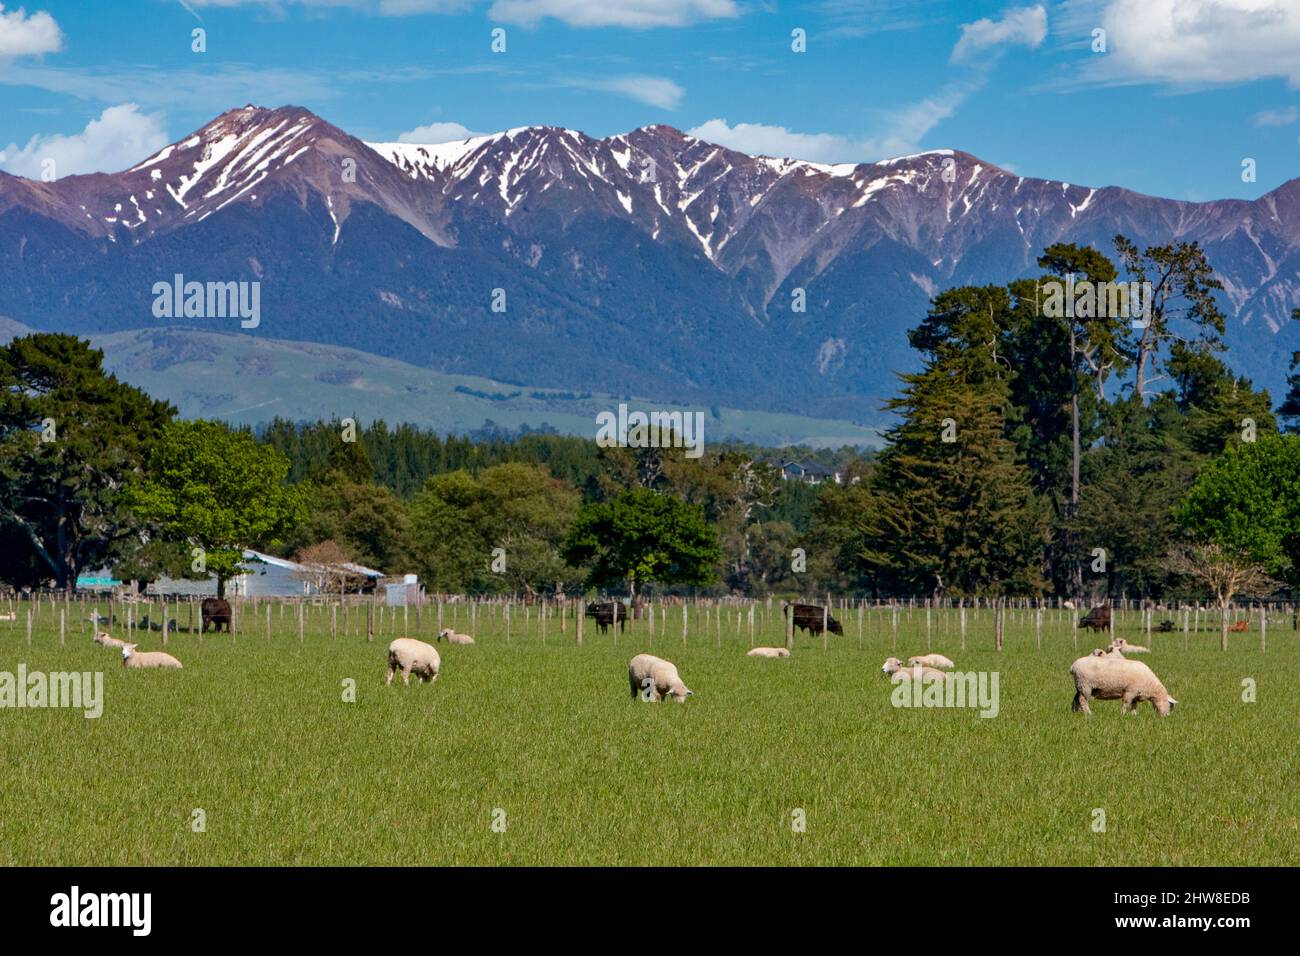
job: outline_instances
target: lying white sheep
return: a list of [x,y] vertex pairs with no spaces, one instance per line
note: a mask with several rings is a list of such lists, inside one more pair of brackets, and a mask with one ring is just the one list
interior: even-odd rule
[[1177,703],[1170,695],[1162,683],[1144,662],[1125,660],[1122,656],[1098,655],[1094,653],[1075,661],[1069,669],[1077,688],[1071,709],[1091,714],[1088,702],[1090,698],[1105,700],[1121,699],[1121,713],[1136,713],[1137,703],[1149,700],[1158,714],[1166,717]]
[[440,641],[445,638],[449,643],[459,645],[472,645],[475,643],[473,638],[466,634],[457,633],[452,628],[446,628],[438,632],[437,640]]
[[746,656],[766,658],[785,658],[790,656],[790,652],[787,648],[781,647],[772,647],[761,646],[755,647],[748,651]]
[[[127,642],[123,640],[111,637],[109,633],[100,630],[96,627],[92,636],[92,642],[108,648],[120,648],[125,647]],[[97,625],[99,623],[98,616],[86,618]]]
[[936,668],[951,668],[955,667],[955,663],[942,654],[932,653],[930,654],[910,657],[908,660],[908,666],[915,666],[919,665]]
[[891,680],[912,679],[923,679],[945,678],[944,672],[927,666],[913,666],[905,669],[897,657],[888,657],[881,668],[886,675],[891,675]]
[[401,671],[404,685],[409,685],[409,677],[413,673],[424,682],[436,681],[440,668],[440,657],[436,649],[428,643],[408,638],[397,638],[390,643],[388,650],[388,667],[386,683],[390,686],[395,672]]
[[147,652],[136,652],[137,645],[133,643],[122,643],[123,662],[125,667],[131,669],[159,668],[182,669],[182,664],[178,659],[168,653],[159,651]]
[[1124,659],[1122,653],[1118,647],[1111,646],[1105,649],[1097,648],[1091,651],[1090,656],[1095,657],[1115,659]]
[[639,654],[631,659],[628,671],[631,695],[634,699],[642,689],[648,692],[649,700],[659,701],[670,694],[678,703],[684,703],[686,697],[693,695],[693,691],[689,690],[679,676],[676,666],[668,661],[650,654]]
[[1151,653],[1148,647],[1130,644],[1121,638],[1113,638],[1109,648],[1118,650],[1124,653]]

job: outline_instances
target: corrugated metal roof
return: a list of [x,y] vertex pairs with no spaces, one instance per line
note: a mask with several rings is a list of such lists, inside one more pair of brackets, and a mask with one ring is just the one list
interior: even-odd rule
[[305,566],[286,559],[254,551],[246,548],[242,553],[243,559],[249,561],[257,561],[289,570],[308,572],[312,569]]

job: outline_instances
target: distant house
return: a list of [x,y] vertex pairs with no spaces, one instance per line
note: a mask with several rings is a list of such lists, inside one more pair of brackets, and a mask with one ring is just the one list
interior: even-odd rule
[[789,481],[801,481],[808,484],[816,485],[826,481],[832,481],[837,484],[843,484],[843,476],[841,472],[827,467],[816,462],[803,462],[795,460],[778,459],[764,462],[779,470],[783,479]]

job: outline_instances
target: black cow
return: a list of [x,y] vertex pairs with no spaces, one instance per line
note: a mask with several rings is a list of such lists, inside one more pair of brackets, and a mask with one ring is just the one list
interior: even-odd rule
[[1091,609],[1089,613],[1080,621],[1080,627],[1084,629],[1091,629],[1097,631],[1109,630],[1111,623],[1111,608],[1107,605],[1102,605]]
[[218,633],[224,624],[226,632],[230,632],[232,613],[229,602],[223,599],[215,598],[205,598],[201,603],[201,632],[207,632],[210,623]]
[[[801,604],[794,604],[794,627],[802,629],[816,635],[822,633],[824,609],[821,605]],[[842,625],[826,611],[825,617],[827,628],[832,633],[842,636],[843,631]]]
[[611,602],[596,603],[586,606],[586,616],[595,619],[599,630],[603,635],[612,624],[616,624],[621,628],[625,629],[629,611],[625,603],[619,601]]

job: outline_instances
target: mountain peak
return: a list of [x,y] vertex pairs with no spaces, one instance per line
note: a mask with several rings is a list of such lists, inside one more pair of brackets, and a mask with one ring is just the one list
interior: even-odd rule
[[[454,371],[560,386],[673,391],[681,396],[762,395],[762,403],[842,415],[867,414],[908,354],[905,329],[941,288],[1037,275],[1036,256],[1056,241],[1107,249],[1118,232],[1140,245],[1200,241],[1225,288],[1226,305],[1251,345],[1235,354],[1259,356],[1256,381],[1281,380],[1273,331],[1286,322],[1300,286],[1300,181],[1253,201],[1193,203],[1019,176],[955,149],[932,150],[871,163],[830,164],[748,155],[659,124],[599,139],[559,126],[527,126],[443,144],[365,144],[302,108],[247,105],[225,113],[123,173],[68,177],[50,183],[0,177],[0,312],[28,325],[86,330],[155,324],[147,294],[157,280],[183,271],[198,278],[265,281],[268,334],[370,348]],[[510,312],[489,314],[485,289],[510,289]]]

